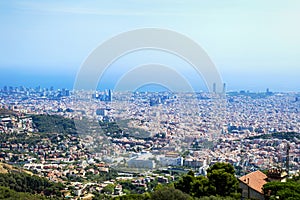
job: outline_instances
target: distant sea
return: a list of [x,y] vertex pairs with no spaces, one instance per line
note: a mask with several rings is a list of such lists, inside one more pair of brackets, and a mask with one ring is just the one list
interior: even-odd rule
[[[35,88],[39,86],[43,88],[49,88],[53,85],[54,89],[59,89],[63,88],[72,90],[75,81],[77,73],[77,69],[70,70],[60,69],[50,71],[48,68],[47,72],[40,68],[36,70],[22,70],[24,69],[17,70],[13,68],[4,68],[0,67],[0,88],[7,86],[19,87],[20,86]],[[300,88],[298,83],[300,79],[295,80],[294,77],[281,77],[281,80],[269,78],[262,81],[261,77],[253,77],[250,83],[244,81],[241,77],[237,77],[225,76],[223,79],[227,86],[227,91],[238,91],[242,90],[256,92],[264,92],[268,87],[270,91],[281,92],[289,92],[293,91],[300,92]],[[99,90],[109,89],[113,89],[118,78],[119,77],[109,77],[104,79],[106,83],[98,86]],[[155,85],[147,85],[139,90],[141,91],[164,91],[169,90],[161,86]],[[191,84],[198,91],[207,91],[207,88],[203,84],[205,83],[200,83],[199,80],[191,80]]]
[[[76,79],[76,72],[56,73],[58,74],[48,73],[42,73],[38,74],[30,72],[26,72],[10,70],[4,70],[6,71],[1,71],[0,88],[7,86],[17,87],[22,86],[30,88],[35,88],[39,86],[42,88],[47,88],[54,87],[54,89],[61,89],[63,88],[73,90],[73,86]],[[158,85],[147,85],[139,89],[139,91],[151,91],[155,92],[168,91],[168,89]],[[98,87],[99,90],[112,89],[114,88],[114,83],[110,82]]]
[[0,68],[1,73],[0,71],[1,76],[0,81],[0,88],[3,88],[5,86],[10,86],[17,87],[21,86],[34,88],[38,86],[42,87],[43,88],[49,88],[52,86],[57,89],[61,88],[72,89],[76,76],[76,72],[69,72],[61,73],[63,72],[53,73],[46,72],[44,73],[40,73],[42,72],[37,73],[33,71],[16,70],[8,69],[2,69]]

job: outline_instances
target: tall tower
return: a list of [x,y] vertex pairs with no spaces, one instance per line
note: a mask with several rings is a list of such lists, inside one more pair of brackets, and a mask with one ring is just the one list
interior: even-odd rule
[[108,95],[108,101],[110,101],[111,103],[112,99],[112,92],[109,88]]
[[216,93],[216,83],[213,83],[213,93]]
[[226,83],[223,83],[223,88],[222,93],[225,94],[226,92]]

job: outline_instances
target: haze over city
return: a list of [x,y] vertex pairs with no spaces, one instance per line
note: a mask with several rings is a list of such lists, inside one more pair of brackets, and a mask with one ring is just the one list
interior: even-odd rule
[[300,200],[300,36],[300,0],[254,0],[250,1],[238,0],[162,0],[65,1],[51,0],[40,1],[32,0],[0,1],[0,199],[111,200],[239,200],[243,199],[272,200]]
[[[264,91],[268,88],[273,91],[299,91],[300,61],[298,57],[300,50],[300,29],[298,25],[300,3],[296,1],[253,1],[249,2],[241,1],[163,1],[143,1],[131,0],[126,3],[119,1],[108,2],[104,1],[88,1],[84,3],[69,1],[45,1],[41,2],[31,1],[0,1],[0,22],[1,26],[0,39],[0,68],[1,74],[0,85],[34,87],[39,85],[43,87],[67,88],[72,89],[77,74],[83,62],[92,51],[103,42],[118,34],[135,29],[152,27],[172,30],[187,36],[196,42],[203,48],[214,63],[227,86],[227,90],[239,90]],[[115,82],[127,71],[138,65],[149,63],[163,63],[176,70],[200,90],[205,88],[202,79],[194,75],[190,65],[180,58],[165,52],[150,50],[141,50],[122,57],[112,64],[104,77],[105,84],[99,88],[112,88]]]

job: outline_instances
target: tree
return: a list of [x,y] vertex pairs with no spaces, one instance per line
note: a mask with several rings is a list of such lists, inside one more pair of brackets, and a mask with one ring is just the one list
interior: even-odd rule
[[179,180],[179,181],[174,184],[175,188],[180,190],[185,193],[190,194],[192,193],[193,182],[195,181],[194,173],[191,171],[186,175],[182,176]]
[[283,182],[275,182],[277,181],[266,183],[263,187],[263,189],[266,199],[271,199],[269,200],[277,199],[281,200],[290,199],[300,199],[300,185],[298,182],[291,180],[293,181]]
[[219,197],[213,196],[205,196],[207,197],[203,197],[196,199],[199,200],[236,200],[241,198],[226,197],[221,197],[217,196]]
[[225,163],[217,163],[213,165],[208,169],[208,174],[207,178],[202,176],[195,177],[193,172],[191,171],[186,175],[182,176],[175,184],[175,188],[194,197],[201,197],[213,195],[217,195],[225,197],[226,196],[232,196],[237,194],[238,185],[238,181],[235,176],[235,172],[233,166],[229,164]]
[[140,194],[145,192],[145,189],[146,188],[135,185],[130,181],[122,181],[118,183],[121,185],[122,185],[123,191],[126,193],[137,194],[141,193]]
[[55,199],[53,198],[46,198],[40,195],[35,195],[28,193],[21,192],[17,192],[14,190],[8,189],[10,188],[0,186],[0,199],[13,200],[19,199],[26,200],[38,200]]
[[122,196],[118,196],[114,198],[112,199],[114,200],[149,200],[150,198],[149,194],[147,193],[143,194],[131,194]]
[[215,163],[215,164],[208,168],[207,173],[211,173],[214,169],[215,170],[223,169],[224,171],[233,175],[235,174],[235,170],[233,166],[231,164],[227,163],[218,162],[220,163]]
[[192,197],[187,194],[186,194],[179,190],[171,187],[164,187],[163,189],[155,191],[152,193],[151,194],[151,200],[192,200]]
[[209,180],[210,185],[215,188],[215,195],[226,196],[230,196],[236,193],[237,193],[238,185],[238,181],[236,177],[235,176],[235,171],[232,165],[227,163],[216,163],[207,170],[207,176]]
[[106,194],[113,194],[114,190],[114,186],[115,188],[114,184],[109,184],[103,188],[102,192]]
[[[116,199],[136,199],[167,200],[172,199],[177,200],[196,199],[211,200],[228,199],[226,200],[239,199],[240,195],[237,193],[238,185],[238,181],[235,177],[234,173],[234,169],[232,165],[224,163],[218,163],[208,168],[208,177],[200,176],[195,177],[194,173],[195,172],[191,171],[181,177],[178,181],[173,184],[167,185],[158,184],[150,194],[151,197],[147,197],[143,198],[143,196],[130,194],[120,197],[116,197]],[[130,188],[130,184],[123,182],[123,188]]]
[[43,194],[47,196],[51,196],[53,195],[58,197],[62,195],[61,194],[60,190],[64,189],[64,185],[60,183],[56,183],[48,181],[46,178],[42,178],[34,175],[32,176],[26,173],[22,172],[11,172],[4,174],[0,173],[0,186],[8,187],[12,190],[16,191],[17,192],[29,192],[33,194]]
[[198,176],[194,182],[193,181],[192,186],[191,195],[195,197],[201,197],[206,196],[213,193],[215,189],[216,188],[212,187],[209,183],[209,181],[206,177],[202,176]]

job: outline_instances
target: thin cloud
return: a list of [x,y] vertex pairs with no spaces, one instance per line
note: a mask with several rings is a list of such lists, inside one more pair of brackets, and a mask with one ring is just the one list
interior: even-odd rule
[[199,12],[180,12],[181,9],[176,9],[177,5],[176,7],[172,2],[173,7],[173,11],[168,8],[168,10],[157,10],[141,9],[141,12],[134,9],[126,8],[119,9],[117,8],[105,8],[103,7],[98,9],[87,7],[82,7],[78,6],[74,7],[60,3],[55,3],[57,4],[45,2],[33,2],[27,1],[29,2],[19,2],[16,6],[17,10],[19,11],[35,13],[66,14],[87,15],[110,16],[199,16]]

